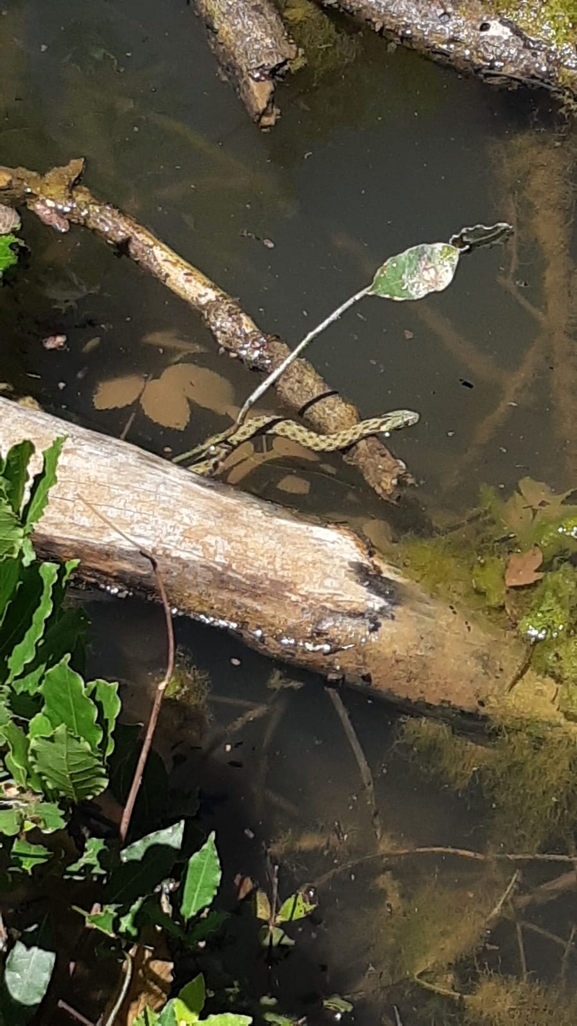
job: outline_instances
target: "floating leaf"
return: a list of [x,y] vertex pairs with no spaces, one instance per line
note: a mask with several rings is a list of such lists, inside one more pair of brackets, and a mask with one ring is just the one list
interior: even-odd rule
[[6,959],[4,971],[4,983],[11,998],[20,1005],[30,1007],[38,1005],[44,997],[48,988],[54,967],[56,957],[55,953],[36,946],[27,947],[24,943],[18,940]]
[[266,893],[262,890],[258,890],[255,897],[256,911],[256,918],[265,922],[269,922],[271,918],[271,907],[269,899]]
[[142,375],[133,374],[107,380],[100,383],[97,388],[93,398],[93,406],[99,410],[107,410],[123,408],[130,405],[139,399],[147,381]]
[[400,301],[421,299],[432,292],[443,291],[452,281],[459,261],[460,253],[459,249],[447,243],[419,244],[408,249],[402,253],[388,259],[377,271],[367,294]]
[[518,554],[516,553],[512,554],[507,565],[505,576],[505,583],[508,588],[520,587],[532,584],[543,577],[543,573],[537,572],[543,561],[543,555],[540,549],[536,545],[532,549],[527,552]]
[[302,891],[298,891],[285,900],[278,913],[275,918],[276,923],[296,921],[304,918],[312,913],[316,907],[317,903],[309,900]]
[[465,227],[450,238],[450,244],[455,246],[464,252],[468,252],[474,249],[489,246],[506,241],[514,232],[513,226],[505,222],[499,222],[491,226],[487,226],[479,224],[472,227]]
[[101,761],[94,753],[86,741],[72,736],[63,724],[57,727],[52,738],[36,737],[30,743],[30,757],[34,768],[45,783],[47,789],[76,803],[88,799],[93,798],[104,790],[107,784],[107,778]]
[[220,883],[222,873],[213,832],[199,851],[190,858],[187,865],[184,882],[181,909],[182,914],[187,921],[210,904],[214,898]]
[[[230,382],[223,376],[206,368],[190,363],[178,365],[182,369],[181,378],[187,398],[201,407],[223,415],[230,414],[234,401],[234,391]],[[169,368],[171,372],[177,368]]]
[[141,396],[141,405],[145,414],[156,423],[169,429],[182,430],[186,427],[190,418],[190,406],[184,390],[184,384],[177,379],[182,377],[181,364],[175,367],[169,368],[158,379],[154,379],[148,382]]

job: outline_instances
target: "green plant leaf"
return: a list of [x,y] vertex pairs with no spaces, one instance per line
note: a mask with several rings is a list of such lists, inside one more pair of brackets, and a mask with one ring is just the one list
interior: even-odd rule
[[14,836],[20,832],[22,825],[22,816],[16,808],[9,808],[0,810],[0,834],[7,836]]
[[219,886],[222,873],[219,859],[215,843],[215,836],[213,831],[199,851],[189,859],[186,870],[181,905],[182,916],[187,920],[211,904]]
[[25,245],[20,238],[11,233],[9,234],[0,236],[0,283],[1,283],[4,272],[18,263],[18,250]]
[[458,248],[447,243],[419,244],[389,259],[377,270],[367,294],[399,301],[420,299],[431,293],[444,290],[452,281],[459,261],[460,253]]
[[31,739],[30,752],[32,764],[44,783],[48,793],[54,793],[76,803],[83,800],[93,798],[104,790],[107,784],[107,778],[101,760],[95,755],[86,741],[71,736],[65,724],[61,724],[50,739],[41,736]]
[[64,814],[56,803],[32,799],[23,810],[24,816],[24,830],[30,830],[37,827],[45,833],[51,833],[63,829],[66,825],[66,820]]
[[35,448],[32,442],[26,440],[12,446],[5,459],[1,474],[4,480],[7,498],[14,513],[19,516],[21,508],[28,475],[28,465]]
[[198,1017],[204,1008],[206,997],[206,989],[204,975],[201,973],[192,979],[186,986],[182,988],[178,995],[178,999],[184,1004],[189,1011],[195,1013]]
[[276,924],[300,920],[311,914],[317,906],[317,902],[312,902],[308,900],[301,891],[297,891],[284,901],[275,919]]
[[117,933],[116,928],[117,915],[119,906],[114,904],[106,904],[99,912],[89,913],[76,906],[72,906],[74,910],[83,916],[87,926],[98,930],[108,936],[112,937],[116,937]]
[[4,738],[9,748],[9,752],[5,757],[5,765],[17,784],[24,789],[31,787],[34,791],[41,792],[41,783],[31,764],[28,739],[23,730],[12,721],[0,725],[0,737]]
[[117,930],[120,936],[133,940],[137,940],[143,918],[139,915],[145,903],[148,899],[150,895],[144,894],[135,900],[124,914],[119,917]]
[[46,562],[36,564],[29,569],[36,571],[38,576],[38,586],[32,589],[28,598],[35,602],[31,618],[21,639],[13,648],[7,662],[9,684],[21,674],[25,666],[33,660],[36,651],[36,647],[44,631],[45,621],[53,610],[52,595],[52,590],[58,576],[58,566],[53,563]]
[[111,901],[130,906],[141,897],[149,895],[166,877],[172,868],[182,845],[184,826],[184,820],[164,829],[156,831],[136,841],[122,850],[120,854],[121,865],[115,870],[111,883]]
[[121,707],[121,703],[118,694],[118,684],[99,679],[97,679],[86,684],[86,693],[98,708],[98,720],[105,736],[104,756],[108,758],[114,750],[114,742],[113,733]]
[[252,1017],[234,1013],[220,1013],[210,1015],[201,1022],[215,1026],[250,1026],[253,1020]]
[[194,948],[210,934],[217,931],[228,918],[228,913],[221,911],[211,910],[207,916],[198,919],[194,925],[186,933],[184,939],[185,943],[188,948]]
[[8,558],[15,558],[21,550],[24,537],[24,531],[20,523],[18,518],[14,513],[6,500],[0,503],[0,559]]
[[89,837],[86,841],[85,850],[77,861],[67,866],[64,872],[64,878],[85,879],[106,875],[106,871],[101,862],[101,856],[108,851],[105,839],[94,837]]
[[55,953],[36,946],[28,947],[18,940],[6,959],[4,974],[4,983],[11,998],[20,1005],[29,1007],[38,1005],[44,997],[48,988],[54,967],[56,957]]
[[172,1026],[173,1022],[178,1026],[193,1026],[199,1022],[199,1018],[197,1013],[191,1011],[187,1008],[186,1004],[177,997],[168,1002],[161,1014],[159,1020],[159,1026]]
[[34,867],[38,865],[46,862],[51,858],[53,853],[47,848],[41,844],[34,844],[26,840],[26,838],[17,838],[14,843],[11,850],[11,858],[13,863],[19,868],[26,872],[31,873]]
[[157,1020],[158,1026],[180,1026],[177,1016],[175,1004],[175,999],[171,999],[163,1008]]
[[0,559],[0,626],[1,626],[10,601],[14,595],[18,584],[22,563],[20,556],[11,557],[5,556]]
[[56,481],[56,466],[65,441],[65,437],[57,437],[50,447],[43,452],[43,469],[33,478],[30,497],[21,515],[26,533],[30,533],[35,523],[40,519],[48,501],[48,493]]
[[37,736],[52,736],[55,728],[47,716],[43,713],[38,713],[29,721],[28,732],[28,736],[30,740]]
[[81,677],[70,668],[69,663],[70,656],[66,655],[58,664],[47,671],[40,689],[44,699],[43,713],[50,721],[55,729],[63,723],[72,735],[85,740],[93,751],[97,752],[103,735],[102,729],[97,722],[98,708],[88,695],[87,690]]
[[159,1015],[155,1011],[148,1007],[146,1007],[133,1021],[132,1026],[157,1026],[159,1019]]

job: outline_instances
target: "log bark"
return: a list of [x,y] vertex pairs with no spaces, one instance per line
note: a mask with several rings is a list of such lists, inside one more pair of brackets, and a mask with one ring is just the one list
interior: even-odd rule
[[[92,230],[160,281],[201,315],[219,347],[242,361],[250,368],[268,373],[282,363],[289,353],[289,347],[277,337],[263,333],[236,301],[132,218],[108,204],[99,202],[79,181],[84,165],[83,160],[72,160],[67,166],[53,169],[44,175],[22,168],[0,167],[0,202],[25,205],[45,223],[61,232],[68,231],[71,224],[80,224]],[[361,420],[358,409],[333,391],[307,360],[297,359],[280,378],[274,388],[285,407],[300,413],[304,409],[303,419],[319,432],[331,433],[353,426]],[[393,455],[379,438],[361,440],[342,457],[357,468],[378,496],[390,500],[398,495],[398,486],[412,481],[404,463]]]
[[[486,630],[432,597],[381,558],[350,530],[306,519],[216,482],[205,480],[130,445],[0,398],[0,452],[22,439],[31,439],[39,450],[45,448],[58,436],[67,435],[49,505],[33,539],[38,552],[45,557],[80,558],[83,578],[114,587],[155,592],[155,581],[146,552],[154,556],[172,606],[200,621],[227,629],[264,654],[337,679],[345,679],[396,701],[447,706],[474,713],[502,709],[524,654],[515,640]],[[543,715],[554,716],[551,694],[543,692]]]
[[541,17],[539,2],[529,5],[518,4],[518,12],[499,17],[490,3],[477,0],[345,0],[317,0],[326,8],[336,8],[367,23],[378,32],[464,72],[472,72],[492,84],[507,86],[526,85],[546,88],[566,97],[577,96],[577,66],[575,40],[561,41],[560,25]]
[[290,61],[297,56],[297,48],[289,38],[278,13],[268,0],[195,0],[197,10],[207,27],[210,45],[217,58],[226,77],[232,81],[250,116],[263,128],[270,127],[275,123],[280,113],[274,102],[275,82],[288,71]]

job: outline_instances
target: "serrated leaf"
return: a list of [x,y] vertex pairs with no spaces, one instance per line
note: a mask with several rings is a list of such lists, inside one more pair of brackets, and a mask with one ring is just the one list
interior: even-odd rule
[[100,679],[97,679],[86,684],[86,692],[92,701],[96,703],[98,710],[98,720],[103,730],[105,738],[104,755],[107,759],[111,755],[114,749],[114,742],[113,733],[121,707],[121,702],[118,696],[118,684]]
[[146,380],[142,375],[133,374],[103,381],[98,385],[93,398],[93,402],[96,409],[103,410],[120,409],[132,404],[139,398],[146,384]]
[[[58,566],[53,563],[45,562],[34,565],[38,575],[39,584],[36,602],[31,618],[21,639],[13,648],[7,662],[9,683],[22,674],[24,667],[32,661],[36,651],[36,647],[44,631],[45,622],[53,610],[52,590],[58,576]],[[33,592],[28,597],[30,602]]]
[[181,905],[181,912],[186,921],[211,904],[218,889],[222,873],[219,859],[215,843],[215,835],[213,831],[199,851],[194,854],[189,860],[186,868]]
[[438,292],[446,289],[453,279],[460,257],[459,249],[447,243],[432,243],[415,246],[387,260],[377,271],[367,294],[399,301],[418,300],[433,292]]
[[25,838],[17,838],[14,843],[11,849],[11,861],[18,867],[26,872],[31,873],[35,866],[45,863],[51,858],[53,853],[42,844],[34,844],[30,842]]
[[182,844],[184,828],[184,819],[171,826],[154,832],[136,841],[122,850],[120,854],[121,864],[115,872],[110,887],[112,901],[130,905],[136,900],[153,892],[154,888],[164,880],[172,868]]
[[33,767],[44,782],[47,790],[76,803],[83,800],[93,798],[104,790],[107,785],[107,778],[101,761],[94,753],[85,740],[77,738],[71,735],[64,724],[57,727],[52,738],[36,737],[30,743],[30,756]]
[[35,523],[40,519],[48,501],[48,493],[56,481],[56,466],[65,441],[65,437],[57,437],[50,447],[43,452],[43,468],[34,478],[32,483],[30,497],[22,513],[22,518],[26,533],[30,533]]
[[201,972],[189,982],[186,986],[182,988],[178,995],[178,999],[184,1004],[189,1011],[195,1013],[198,1017],[204,1008],[206,997],[206,988],[204,976]]
[[56,957],[55,953],[36,946],[28,947],[18,940],[6,959],[4,974],[4,983],[11,998],[19,1004],[28,1007],[36,1006],[42,1001],[48,988],[54,967]]
[[5,459],[1,474],[4,480],[6,496],[14,513],[18,515],[21,509],[28,473],[28,465],[35,448],[32,442],[26,440],[12,446]]
[[50,721],[55,729],[63,723],[72,735],[85,740],[93,751],[98,751],[103,734],[102,728],[97,723],[97,707],[88,695],[82,678],[69,667],[69,655],[66,655],[58,664],[47,671],[40,689],[44,699],[43,713]]
[[62,811],[56,803],[44,801],[36,801],[32,800],[24,810],[24,829],[29,830],[37,827],[45,833],[50,833],[64,828],[66,824],[66,820]]

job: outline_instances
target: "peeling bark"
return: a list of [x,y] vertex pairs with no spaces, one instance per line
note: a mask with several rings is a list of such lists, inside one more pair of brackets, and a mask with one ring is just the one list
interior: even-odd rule
[[[45,557],[79,558],[84,579],[155,594],[156,584],[146,552],[154,556],[172,606],[203,622],[225,628],[262,653],[335,679],[344,679],[394,701],[476,712],[501,712],[510,702],[509,688],[525,655],[516,638],[486,629],[427,593],[379,556],[350,530],[306,519],[217,482],[207,481],[119,440],[107,437],[0,398],[0,452],[22,439],[31,439],[39,450],[45,448],[58,436],[66,435],[55,487],[34,537],[35,548]],[[534,678],[528,680],[532,717],[562,719],[554,707],[555,684]],[[517,687],[510,693],[516,701]]]
[[227,78],[231,79],[250,116],[262,127],[271,127],[275,122],[280,112],[274,104],[274,93],[275,81],[287,72],[290,62],[297,56],[297,48],[289,38],[278,14],[268,0],[195,0],[197,10],[207,27],[210,44]]
[[572,42],[556,43],[553,27],[548,32],[545,24],[538,32],[536,23],[529,32],[518,20],[497,15],[490,3],[477,0],[318,0],[325,8],[336,8],[367,23],[378,32],[462,71],[475,73],[489,83],[506,86],[527,85],[547,88],[563,96],[577,96],[577,52]]

